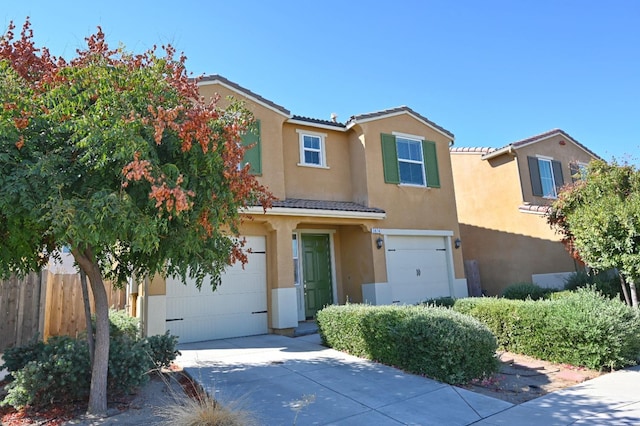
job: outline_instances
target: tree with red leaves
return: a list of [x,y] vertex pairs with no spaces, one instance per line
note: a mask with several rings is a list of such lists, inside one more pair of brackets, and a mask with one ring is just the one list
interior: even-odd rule
[[221,109],[216,99],[206,103],[198,93],[197,82],[187,76],[184,56],[176,57],[172,46],[163,47],[161,57],[155,48],[139,55],[109,47],[101,29],[86,39],[88,44],[71,61],[53,57],[46,48],[36,48],[28,18],[19,37],[15,37],[13,23],[0,41],[0,275],[23,274],[41,268],[56,249],[69,247],[79,269],[89,278],[95,300],[96,340],[88,413],[106,414],[109,341],[108,302],[103,280],[110,280],[120,286],[131,277],[140,278],[160,274],[194,278],[199,288],[208,276],[215,291],[221,272],[235,261],[247,262],[237,237],[242,217],[238,211],[248,205],[270,206],[272,195],[249,173],[248,166],[240,167],[245,149],[239,139],[253,120],[249,112],[238,102]]
[[633,165],[621,165],[594,159],[586,168],[584,178],[564,187],[547,213],[547,221],[562,237],[562,242],[573,257],[584,262],[594,269],[604,271],[616,268],[619,272],[622,292],[628,304],[638,307],[636,284],[640,277],[640,172]]

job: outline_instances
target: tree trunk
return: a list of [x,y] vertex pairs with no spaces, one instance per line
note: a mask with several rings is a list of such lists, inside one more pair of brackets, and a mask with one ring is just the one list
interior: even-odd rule
[[630,291],[630,295],[632,304],[632,306],[637,308],[638,306],[638,299],[635,284],[635,280],[631,277],[628,281]]
[[90,361],[90,365],[93,366],[94,354],[94,337],[93,328],[91,322],[91,315],[89,295],[88,290],[87,283],[86,274],[84,270],[80,269],[80,274],[81,286],[83,297],[84,310],[85,314],[85,318],[87,326],[87,340],[89,352]]
[[107,412],[107,385],[108,369],[109,347],[109,333],[108,300],[106,290],[102,278],[99,266],[93,256],[91,248],[87,248],[82,252],[76,248],[72,250],[74,257],[80,268],[84,270],[89,278],[94,298],[95,305],[96,325],[96,332],[94,358],[92,369],[90,392],[87,413],[100,416],[105,416]]
[[622,274],[618,273],[619,278],[623,294],[625,301],[628,306],[632,306],[632,304],[627,288],[626,282]]

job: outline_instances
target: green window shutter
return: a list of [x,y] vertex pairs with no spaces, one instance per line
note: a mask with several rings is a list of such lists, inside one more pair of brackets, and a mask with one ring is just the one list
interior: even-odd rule
[[381,134],[383,164],[384,179],[386,183],[399,184],[400,182],[399,170],[397,158],[397,149],[395,136],[388,134]]
[[555,183],[557,189],[561,188],[564,184],[563,174],[562,170],[562,166],[561,162],[553,160],[552,161],[551,160],[554,177]]
[[247,131],[242,138],[242,144],[245,146],[252,146],[245,151],[243,160],[243,164],[250,163],[250,174],[259,175],[262,173],[261,164],[261,149],[260,126],[260,120],[257,120],[252,123]]
[[535,157],[527,157],[532,188],[532,192],[534,196],[543,196],[542,183],[541,183],[539,167],[538,163],[538,159]]
[[438,167],[436,147],[436,143],[432,141],[426,141],[426,140],[422,142],[424,162],[427,187],[440,188],[440,184]]

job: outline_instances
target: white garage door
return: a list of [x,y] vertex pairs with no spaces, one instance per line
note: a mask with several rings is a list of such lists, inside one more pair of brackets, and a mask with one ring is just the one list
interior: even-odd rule
[[451,296],[449,280],[449,270],[447,258],[450,254],[446,250],[446,238],[438,236],[388,236],[386,240],[387,268],[388,279],[391,289],[391,295],[394,303],[413,304],[432,298],[447,296]]
[[237,263],[227,269],[222,277],[222,284],[213,292],[204,282],[201,292],[197,290],[194,282],[190,282],[185,287],[179,279],[167,277],[166,306],[166,325],[171,334],[178,335],[180,343],[263,334],[267,333],[266,247],[265,237],[247,237],[247,248],[251,248],[252,253],[248,253],[248,262],[243,269],[241,263]]

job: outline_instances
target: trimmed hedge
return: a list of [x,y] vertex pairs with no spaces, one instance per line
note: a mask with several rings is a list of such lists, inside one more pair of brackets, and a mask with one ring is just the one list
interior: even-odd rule
[[338,350],[400,368],[411,373],[420,374],[451,384],[459,384],[497,372],[498,362],[494,355],[497,347],[495,338],[487,328],[477,320],[445,308],[417,306],[374,306],[354,304],[337,306],[329,306],[318,312],[317,319],[320,335],[324,344]]
[[482,322],[495,334],[498,344],[501,349],[524,354],[545,360],[596,369],[605,368],[613,369],[636,364],[640,359],[640,338],[637,331],[640,327],[640,312],[616,300],[609,299],[596,292],[586,289],[580,289],[571,293],[564,293],[559,297],[550,300],[526,301],[489,298],[470,298],[457,300],[453,309],[458,312],[470,315]]
[[518,283],[512,284],[503,289],[501,295],[503,298],[515,300],[525,300],[529,299],[534,300],[544,299],[550,294],[557,290],[547,288],[543,288],[533,283],[525,282]]

